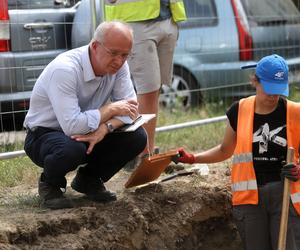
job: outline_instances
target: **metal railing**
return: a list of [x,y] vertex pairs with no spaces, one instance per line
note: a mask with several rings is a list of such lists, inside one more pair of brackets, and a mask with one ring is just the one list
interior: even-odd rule
[[[156,128],[156,132],[159,133],[163,132],[167,132],[179,129],[188,128],[198,126],[219,122],[226,120],[226,116],[218,116],[220,117],[216,117],[204,119],[193,121],[182,123],[165,126]],[[25,156],[26,154],[24,150],[18,150],[20,151],[16,151],[10,152],[0,153],[0,160],[11,159],[13,158]]]

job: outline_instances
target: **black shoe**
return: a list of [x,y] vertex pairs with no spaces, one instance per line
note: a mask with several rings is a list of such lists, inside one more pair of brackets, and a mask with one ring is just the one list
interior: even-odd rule
[[83,168],[79,168],[79,169],[76,175],[71,184],[71,187],[76,191],[85,194],[89,200],[95,201],[98,202],[107,202],[114,201],[117,199],[116,194],[107,190],[106,189],[101,179],[86,175],[82,172]]
[[46,182],[42,181],[43,177],[43,175],[41,175],[38,185],[38,192],[41,199],[41,205],[46,208],[53,209],[55,209],[72,208],[73,206],[72,202],[64,196],[62,191],[60,187],[56,187],[51,185]]

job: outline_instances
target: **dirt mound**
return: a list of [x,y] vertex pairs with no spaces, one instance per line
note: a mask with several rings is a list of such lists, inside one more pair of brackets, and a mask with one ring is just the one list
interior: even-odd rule
[[[107,184],[118,193],[118,201],[106,204],[99,204],[87,201],[80,197],[77,198],[77,208],[52,211],[26,207],[14,209],[6,205],[1,207],[0,212],[1,219],[0,232],[0,249],[118,249],[192,249],[227,250],[241,249],[240,242],[235,228],[232,223],[230,214],[231,207],[228,176],[228,169],[222,167],[220,171],[213,170],[207,178],[197,175],[181,177],[162,183],[154,183],[142,187],[124,190],[119,187],[129,176],[122,172]],[[76,197],[77,194],[71,192],[67,194]]]

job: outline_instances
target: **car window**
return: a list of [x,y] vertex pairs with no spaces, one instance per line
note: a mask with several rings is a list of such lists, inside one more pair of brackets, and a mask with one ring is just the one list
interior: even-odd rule
[[184,0],[185,8],[187,16],[187,22],[182,26],[189,26],[187,27],[194,26],[194,25],[198,27],[201,26],[208,26],[215,25],[217,22],[217,15],[215,5],[213,0]]
[[76,4],[79,0],[8,0],[8,7],[10,10],[15,9],[30,9],[49,8],[61,8],[70,7]]
[[286,23],[300,23],[300,14],[297,8],[291,0],[284,0],[286,1],[278,0],[241,0],[249,20],[251,24],[262,25]]

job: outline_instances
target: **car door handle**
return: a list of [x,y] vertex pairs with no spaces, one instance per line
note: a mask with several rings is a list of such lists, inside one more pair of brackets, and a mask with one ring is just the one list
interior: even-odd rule
[[24,24],[24,28],[27,29],[52,29],[54,26],[54,24],[49,22],[38,22],[36,23],[30,23]]

